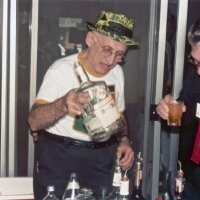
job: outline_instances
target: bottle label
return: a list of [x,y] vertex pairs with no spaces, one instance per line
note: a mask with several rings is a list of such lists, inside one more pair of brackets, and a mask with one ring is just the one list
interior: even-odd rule
[[180,193],[183,192],[184,188],[184,186],[182,182],[182,180],[178,179],[176,179],[176,192]]
[[73,189],[80,189],[79,183],[78,183],[74,181],[70,182],[69,182],[67,186],[67,189],[70,189],[68,190]]
[[121,179],[121,173],[114,173],[113,182],[113,186],[115,186],[120,187]]
[[114,99],[113,101],[111,94],[110,96],[109,94],[106,98],[99,103],[94,106],[95,111],[94,112],[97,117],[101,123],[104,128],[106,128],[118,119],[120,118],[120,114],[117,109],[115,105]]
[[140,186],[141,185],[142,177],[142,170],[137,170],[135,173],[134,185],[136,186]]
[[98,130],[99,129],[100,131],[101,127],[102,127],[100,122],[95,116],[91,115],[92,116],[87,115],[85,118],[85,125],[87,128],[88,132],[92,133],[93,130]]
[[80,83],[83,83],[88,81],[88,78],[86,74],[83,70],[82,66],[81,66],[77,63],[76,62],[75,68],[75,72]]
[[120,191],[120,195],[129,195],[129,180],[125,181],[121,181]]

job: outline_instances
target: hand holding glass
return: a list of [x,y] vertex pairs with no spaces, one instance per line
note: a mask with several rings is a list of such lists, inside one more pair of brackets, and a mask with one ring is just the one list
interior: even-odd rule
[[183,110],[184,102],[182,101],[178,101],[173,98],[167,103],[169,110],[169,116],[167,120],[167,124],[170,126],[181,126],[181,121]]

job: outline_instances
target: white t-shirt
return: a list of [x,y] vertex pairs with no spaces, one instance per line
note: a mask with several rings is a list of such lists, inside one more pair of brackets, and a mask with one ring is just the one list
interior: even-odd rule
[[[74,88],[79,88],[79,83],[74,70],[74,62],[78,60],[78,53],[70,56],[59,59],[53,63],[47,71],[44,77],[43,82],[40,88],[37,96],[35,101],[42,100],[49,102],[52,102],[68,93],[68,91]],[[121,67],[122,66],[118,65],[112,69],[109,73],[102,77],[95,77],[88,73],[88,75],[91,81],[101,81],[101,80],[105,81],[107,85],[113,94],[115,98],[116,104],[119,112],[123,112],[125,110],[124,93],[124,75]],[[55,124],[46,129],[50,133],[68,137],[87,141],[91,140],[90,136],[86,133],[81,131],[75,130],[75,116],[67,114],[56,122]]]

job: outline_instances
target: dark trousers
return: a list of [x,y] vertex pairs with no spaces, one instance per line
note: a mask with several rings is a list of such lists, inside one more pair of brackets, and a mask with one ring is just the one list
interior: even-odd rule
[[35,145],[34,171],[33,178],[34,188],[34,192],[35,200],[41,200],[46,194],[48,185],[55,185],[55,193],[58,198],[61,199],[69,179],[71,173],[76,172],[80,186],[91,188],[96,195],[100,188],[105,186],[110,189],[112,184],[113,170],[113,162],[115,158],[117,143],[109,145],[105,147],[96,149],[92,148],[69,145],[50,139],[46,137],[42,134],[39,139]]

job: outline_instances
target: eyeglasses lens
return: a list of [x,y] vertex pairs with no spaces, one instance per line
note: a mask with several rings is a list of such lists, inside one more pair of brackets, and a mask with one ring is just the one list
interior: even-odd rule
[[[113,53],[113,49],[111,47],[107,46],[102,46],[100,42],[96,36],[95,35],[95,40],[99,45],[101,48],[102,53],[104,57],[108,57],[112,55]],[[115,55],[115,60],[118,62],[122,62],[124,59],[124,54],[123,54],[116,52]]]

